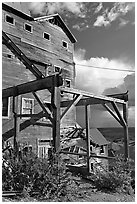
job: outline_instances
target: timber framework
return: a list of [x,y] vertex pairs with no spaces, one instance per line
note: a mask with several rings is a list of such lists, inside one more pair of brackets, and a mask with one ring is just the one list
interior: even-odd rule
[[[101,157],[99,156],[94,156],[90,154],[90,118],[92,115],[90,112],[90,105],[101,104],[123,128],[124,138],[125,156],[125,160],[129,159],[128,138],[128,92],[126,93],[117,94],[104,96],[102,95],[95,95],[91,93],[79,90],[73,88],[61,87],[63,83],[62,77],[59,73],[46,77],[40,72],[37,68],[27,57],[16,45],[6,34],[5,32],[2,32],[2,38],[3,42],[10,50],[26,67],[26,68],[30,70],[36,78],[36,80],[20,84],[20,85],[10,87],[2,90],[2,98],[13,97],[13,104],[12,109],[14,120],[14,127],[13,131],[14,141],[14,147],[15,153],[17,150],[17,143],[16,139],[20,130],[21,130],[20,118],[26,117],[33,118],[37,121],[40,117],[45,117],[49,119],[50,123],[44,125],[52,128],[53,145],[55,152],[67,154],[70,152],[65,152],[61,151],[60,144],[60,123],[64,116],[76,106],[84,106],[85,110],[86,139],[87,147],[87,154],[86,152],[87,160],[87,167],[90,172],[90,159],[93,157]],[[38,114],[20,114],[19,112],[18,99],[19,95],[26,93],[32,93],[35,98],[40,106],[42,111]],[[37,92],[44,89],[48,90],[51,95],[50,103],[46,103],[42,101]],[[73,100],[67,100],[61,101],[61,93],[67,93],[72,95]],[[119,109],[120,106],[122,106],[122,115]],[[64,110],[61,114],[61,107]],[[108,157],[103,159],[110,159]]]

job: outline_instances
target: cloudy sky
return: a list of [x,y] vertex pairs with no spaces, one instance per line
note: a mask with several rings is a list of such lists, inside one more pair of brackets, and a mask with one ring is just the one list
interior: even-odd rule
[[[134,116],[135,108],[135,72],[134,74],[135,66],[135,3],[131,2],[67,2],[49,2],[48,3],[42,2],[34,2],[28,5],[32,14],[36,16],[41,15],[47,15],[55,13],[59,13],[78,41],[75,45],[75,53],[74,58],[76,65],[76,71],[77,75],[76,80],[76,88],[98,94],[109,94],[126,92],[126,90],[129,90],[129,126],[134,126],[135,122]],[[120,126],[103,108],[92,106],[91,111],[92,118],[91,123],[91,127],[95,127]],[[83,124],[83,110],[81,107],[77,113],[78,123]],[[103,67],[103,69],[95,68],[93,67]],[[117,69],[115,70],[108,70],[107,68]],[[130,71],[123,71],[128,70]]]

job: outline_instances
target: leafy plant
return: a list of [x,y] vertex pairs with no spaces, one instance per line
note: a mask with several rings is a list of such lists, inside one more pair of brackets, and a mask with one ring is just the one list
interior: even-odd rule
[[73,181],[71,175],[71,173],[67,171],[67,169],[64,163],[59,159],[57,155],[53,154],[52,161],[48,161],[47,159],[41,159],[32,153],[28,153],[23,155],[19,158],[9,157],[5,158],[7,165],[3,164],[2,173],[2,182],[3,180],[2,187],[3,191],[6,190],[11,190],[22,191],[25,196],[32,195],[33,191],[37,191],[39,196],[46,197],[44,198],[50,199],[55,197],[59,198],[67,196],[71,192],[75,191],[74,186],[73,189],[69,186],[73,185]]
[[125,162],[121,156],[119,158],[118,156],[115,162],[113,162],[113,167],[110,171],[103,169],[105,170],[101,170],[97,168],[95,173],[94,176],[94,184],[98,190],[102,190],[117,191],[122,191],[126,193],[130,193],[132,188],[131,187],[131,183],[132,179],[131,177],[130,162]]

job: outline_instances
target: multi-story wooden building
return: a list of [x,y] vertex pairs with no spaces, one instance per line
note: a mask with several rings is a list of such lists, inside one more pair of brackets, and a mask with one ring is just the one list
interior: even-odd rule
[[[20,11],[23,9],[17,8],[15,3],[10,5],[6,4],[2,4],[2,27],[3,31],[19,50],[24,53],[27,58],[33,63],[44,76],[52,75],[57,72],[61,72],[63,79],[63,87],[73,87],[75,83],[75,65],[73,60],[74,44],[76,40],[72,33],[62,19],[58,14],[36,18],[32,18],[28,13]],[[45,117],[41,117],[38,121],[33,118],[25,118],[19,117],[19,131],[17,139],[21,146],[25,147],[26,146],[30,147],[36,152],[43,155],[47,152],[47,148],[52,139],[51,134],[51,128],[43,125],[49,121]],[[3,42],[2,53],[2,88],[4,89],[37,79],[29,69],[27,69],[23,64],[6,44]],[[11,97],[3,99],[2,119],[3,125],[3,141],[12,141],[13,135],[14,134],[13,127],[12,99]],[[18,108],[19,114],[30,114],[28,113],[36,114],[40,112],[40,108],[32,93],[24,94],[18,97]],[[76,117],[74,108],[70,113],[65,116],[61,122],[61,127],[74,126]],[[49,101],[50,95],[49,91],[44,90],[39,92],[39,96],[42,101]],[[69,94],[61,94],[61,98],[71,99]]]

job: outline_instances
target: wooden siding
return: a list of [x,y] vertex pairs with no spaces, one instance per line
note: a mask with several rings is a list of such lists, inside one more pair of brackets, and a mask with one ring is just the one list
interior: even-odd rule
[[[62,68],[62,74],[64,79],[71,79],[71,87],[73,87],[75,83],[75,68],[73,64],[73,52],[74,46],[61,28],[57,26],[53,25],[48,22],[38,22],[25,20],[7,11],[3,11],[2,19],[3,21],[2,26],[3,30],[24,53],[28,58],[34,61],[42,62],[43,64],[34,63],[42,73],[45,73],[45,64],[51,64]],[[35,77],[18,59],[5,45],[2,45],[2,89],[7,88],[16,85],[31,81],[35,79]],[[20,118],[20,130],[18,135],[17,140],[24,144],[28,142],[33,148],[34,152],[37,152],[37,139],[51,139],[51,133],[52,129],[49,127],[42,126],[42,124],[49,122],[49,120],[42,118],[36,120],[27,118]],[[9,119],[3,119],[3,125],[2,129],[3,133],[3,140],[12,139],[14,134],[14,128],[12,108],[12,98],[11,96],[10,105],[10,114]],[[74,126],[76,121],[75,114],[75,109],[65,116],[61,122],[61,127],[70,126]],[[50,101],[50,94],[48,90],[38,91],[39,96],[43,100]],[[7,14],[15,18],[15,25],[11,25],[5,22],[5,15]],[[25,94],[19,97],[19,104],[20,108],[19,113],[21,113],[21,105],[22,97],[27,98],[34,98],[31,92],[30,94]],[[24,23],[27,23],[33,26],[33,33],[30,33],[24,30]],[[41,113],[42,110],[35,98],[34,114]],[[43,32],[48,32],[51,36],[51,40],[49,41],[43,38]],[[62,39],[69,44],[67,49],[62,46]],[[64,94],[65,99],[73,98],[69,94]],[[52,74],[54,67],[52,66],[49,68]],[[41,122],[41,125],[36,125],[36,122],[40,124]],[[62,108],[61,112],[64,110]]]

